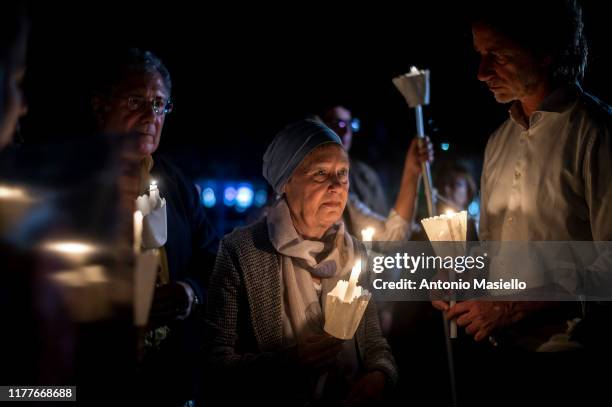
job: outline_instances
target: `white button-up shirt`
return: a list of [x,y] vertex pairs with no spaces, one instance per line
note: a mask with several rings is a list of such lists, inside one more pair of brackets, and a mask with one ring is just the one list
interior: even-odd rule
[[612,109],[575,86],[560,89],[552,93],[528,120],[523,115],[519,104],[515,103],[510,110],[510,117],[491,137],[486,148],[481,185],[482,207],[480,226],[480,239],[494,241],[569,241],[612,240]]

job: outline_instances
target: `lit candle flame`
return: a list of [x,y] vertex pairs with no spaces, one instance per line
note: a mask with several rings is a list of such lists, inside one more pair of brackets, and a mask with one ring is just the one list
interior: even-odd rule
[[362,239],[362,241],[367,242],[369,242],[373,240],[373,237],[375,233],[375,229],[372,227],[367,227],[361,231]]
[[21,201],[30,199],[27,192],[20,188],[5,186],[0,185],[0,199],[4,199],[21,200]]
[[72,241],[61,241],[57,242],[51,242],[44,245],[45,249],[55,252],[63,254],[72,255],[84,255],[92,253],[94,250],[94,246],[89,244],[80,242]]
[[354,292],[357,285],[358,279],[361,272],[361,262],[358,258],[356,262],[352,269],[347,288],[344,297],[344,302],[352,302]]
[[141,211],[138,210],[134,212],[133,219],[134,224],[133,225],[134,237],[133,248],[135,254],[140,253],[142,242],[143,217],[143,215]]

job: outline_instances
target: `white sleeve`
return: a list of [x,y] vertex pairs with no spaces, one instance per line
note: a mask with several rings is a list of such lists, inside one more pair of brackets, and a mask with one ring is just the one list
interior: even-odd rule
[[379,241],[394,241],[403,240],[406,236],[409,229],[409,223],[404,220],[393,208],[386,218],[381,215],[374,212],[356,197],[352,195],[347,203],[347,207],[351,223],[353,227],[353,232],[357,234],[357,238],[361,239],[360,231],[368,227],[373,227],[375,230],[374,240]]

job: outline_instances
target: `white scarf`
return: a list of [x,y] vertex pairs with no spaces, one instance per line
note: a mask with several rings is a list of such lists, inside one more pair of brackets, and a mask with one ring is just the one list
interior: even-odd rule
[[321,241],[305,240],[296,232],[286,200],[281,198],[270,210],[267,217],[267,223],[270,240],[275,249],[282,255],[281,263],[283,331],[284,342],[289,345],[315,334],[321,334],[324,323],[321,302],[313,284],[312,275],[321,278],[322,298],[331,290],[339,278],[349,273],[353,265],[355,256],[352,238],[345,231],[344,223],[340,221],[329,228]]

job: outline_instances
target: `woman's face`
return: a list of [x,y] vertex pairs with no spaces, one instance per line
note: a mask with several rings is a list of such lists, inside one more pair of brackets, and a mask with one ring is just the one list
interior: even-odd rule
[[449,199],[455,204],[457,208],[463,209],[467,208],[469,197],[469,192],[468,181],[462,176],[456,175],[453,179],[451,184],[445,186],[445,196]]
[[330,143],[317,148],[310,153],[297,168],[285,186],[286,198],[296,230],[304,237],[319,239],[335,223],[341,218],[347,201],[349,185],[349,166],[348,155],[340,145]]

